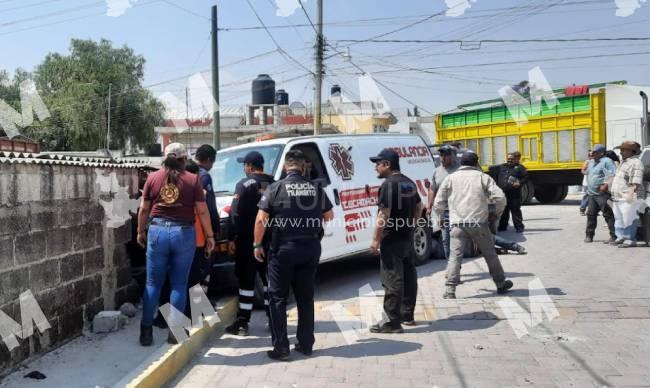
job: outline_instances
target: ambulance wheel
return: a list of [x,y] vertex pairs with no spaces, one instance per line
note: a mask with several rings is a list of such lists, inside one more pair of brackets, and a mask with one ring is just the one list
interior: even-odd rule
[[424,226],[417,226],[412,233],[412,242],[414,251],[415,259],[415,263],[417,267],[424,264],[431,258],[432,254],[432,233],[430,229]]

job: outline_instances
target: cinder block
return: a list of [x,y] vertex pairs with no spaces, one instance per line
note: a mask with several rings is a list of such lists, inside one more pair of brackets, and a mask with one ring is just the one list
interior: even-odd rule
[[59,260],[55,259],[51,259],[41,263],[35,264],[29,267],[29,288],[34,292],[36,292],[53,287],[60,282],[60,273]]
[[103,270],[104,268],[104,248],[97,248],[91,250],[84,253],[83,266],[83,270],[84,276],[88,276]]
[[40,185],[41,176],[39,167],[36,165],[22,165],[16,177],[17,191],[18,199],[21,203],[32,202],[36,202],[41,200],[41,194]]
[[86,277],[78,281],[73,283],[74,287],[73,296],[74,304],[77,306],[81,306],[86,304],[102,295],[102,276],[99,274],[90,277]]
[[10,268],[14,266],[14,237],[6,237],[4,238],[0,238],[0,271]]
[[84,225],[73,228],[73,247],[74,251],[80,251],[90,249],[96,247],[96,230],[93,226],[87,225]]
[[94,333],[101,333],[112,332],[117,331],[123,328],[127,321],[127,317],[123,315],[120,311],[101,311],[93,318],[92,329]]
[[47,201],[45,202],[30,203],[30,225],[31,231],[43,231],[55,229],[58,225],[58,208],[55,203]]
[[22,234],[30,232],[30,210],[29,205],[17,205],[8,208],[4,207],[0,207],[0,236]]
[[66,284],[68,285],[58,287],[45,291],[36,294],[35,297],[41,307],[42,311],[48,319],[69,313],[80,306],[75,304],[75,297],[73,284]]
[[81,334],[83,327],[84,322],[83,317],[83,308],[77,308],[76,309],[59,317],[59,334],[61,337],[61,339],[66,339],[73,338]]
[[73,228],[57,228],[59,229],[52,230],[47,233],[46,255],[49,257],[59,256],[68,253],[72,251],[72,236]]
[[60,259],[60,264],[61,282],[66,282],[82,277],[84,268],[83,254],[80,253],[76,254],[72,254],[64,257]]
[[16,166],[2,163],[4,164],[0,164],[0,206],[13,205],[17,203],[18,199],[16,179]]
[[47,232],[37,232],[33,233],[17,236],[15,240],[15,259],[17,264],[25,264],[41,260],[46,257],[46,244]]
[[21,293],[29,288],[29,272],[28,268],[21,268],[7,271],[0,273],[0,304],[16,301]]

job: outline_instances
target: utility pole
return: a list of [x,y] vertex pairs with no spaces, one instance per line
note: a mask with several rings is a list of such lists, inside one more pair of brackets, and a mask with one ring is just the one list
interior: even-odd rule
[[315,62],[315,72],[314,76],[315,88],[315,95],[314,102],[315,106],[314,119],[314,135],[318,135],[321,133],[322,119],[321,112],[322,90],[323,62],[324,41],[323,30],[323,0],[317,0],[317,26]]
[[215,4],[212,8],[212,78],[213,100],[213,123],[214,127],[213,144],[215,149],[219,150],[221,145],[220,138],[220,114],[219,79],[219,67],[218,44],[218,28],[217,7]]
[[108,96],[108,107],[107,122],[106,143],[106,149],[110,151],[110,138],[111,116],[111,97],[112,83],[109,83]]

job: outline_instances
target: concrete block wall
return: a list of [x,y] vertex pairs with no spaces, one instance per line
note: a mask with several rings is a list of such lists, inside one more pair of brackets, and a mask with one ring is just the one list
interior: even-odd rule
[[[0,310],[21,325],[19,295],[30,289],[52,327],[41,335],[35,327],[35,334],[27,339],[19,339],[20,346],[10,351],[0,340],[0,376],[10,368],[38,353],[50,350],[81,334],[83,326],[98,312],[105,309],[116,309],[124,301],[138,301],[137,286],[131,276],[130,264],[125,245],[131,237],[131,226],[128,221],[116,227],[113,222],[109,227],[102,202],[110,202],[117,190],[127,190],[130,195],[137,193],[137,170],[133,168],[105,168],[58,165],[20,164],[0,163]],[[98,184],[98,177],[113,175],[119,187],[106,187],[106,178],[103,185]]]

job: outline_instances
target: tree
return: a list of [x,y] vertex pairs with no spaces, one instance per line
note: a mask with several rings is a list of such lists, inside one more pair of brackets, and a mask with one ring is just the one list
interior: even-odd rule
[[[45,150],[95,150],[105,147],[108,112],[108,91],[111,84],[111,149],[125,149],[128,145],[141,147],[154,141],[154,127],[163,121],[164,107],[143,85],[145,59],[128,47],[114,48],[109,40],[96,41],[72,39],[69,56],[51,52],[36,69],[33,77],[37,90],[50,112],[51,118],[23,130],[25,135],[40,141]],[[17,90],[16,80],[30,75],[17,72],[11,85],[4,90],[0,87],[0,98],[15,99]],[[6,73],[0,73],[0,81],[9,80]]]

